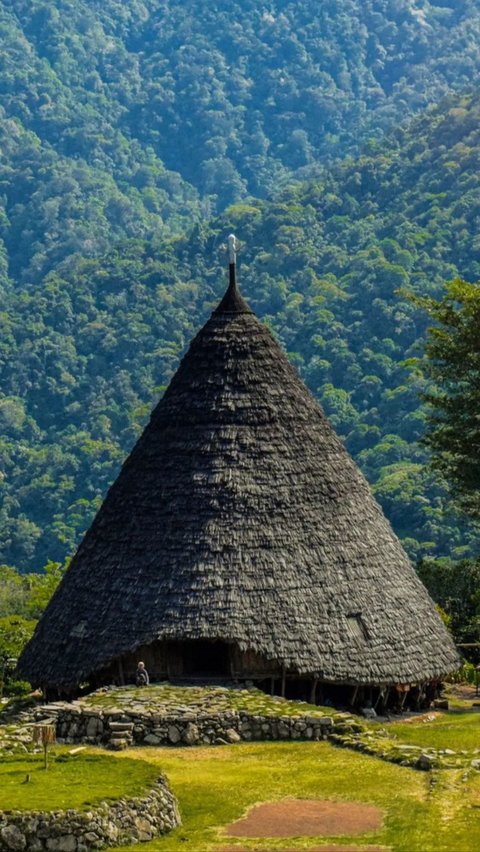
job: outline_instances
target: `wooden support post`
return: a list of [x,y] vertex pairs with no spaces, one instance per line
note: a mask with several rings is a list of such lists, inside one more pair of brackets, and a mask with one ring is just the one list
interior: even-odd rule
[[271,682],[271,687],[270,692],[271,696],[274,696],[275,694],[275,677],[273,676],[272,675],[270,680]]
[[418,692],[417,697],[415,703],[415,709],[418,710],[420,709],[421,705],[425,695],[425,684],[421,683],[418,688]]
[[33,742],[42,744],[44,759],[44,766],[45,770],[48,769],[49,762],[48,759],[48,750],[50,745],[56,741],[56,730],[55,725],[49,724],[45,724],[33,725]]
[[357,684],[354,688],[352,696],[350,702],[350,706],[354,706],[357,696],[359,688],[359,687]]
[[286,685],[286,669],[284,665],[282,668],[281,694],[282,697],[285,697]]
[[310,703],[312,704],[316,704],[316,692],[319,678],[314,678],[312,684],[311,694],[310,699]]
[[384,713],[387,708],[388,701],[391,689],[391,687],[387,687],[385,693],[383,703],[383,709]]
[[118,658],[118,671],[119,683],[120,687],[125,685],[125,680],[123,666],[121,658]]
[[374,705],[373,704],[373,708],[376,712],[378,705],[383,698],[385,690],[384,688],[380,687],[379,686],[379,691],[377,699]]

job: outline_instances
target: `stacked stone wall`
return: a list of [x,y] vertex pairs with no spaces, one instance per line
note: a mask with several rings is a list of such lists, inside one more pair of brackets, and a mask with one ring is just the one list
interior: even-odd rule
[[331,717],[307,716],[275,716],[255,715],[240,711],[227,711],[216,713],[183,713],[157,715],[153,712],[147,713],[118,709],[83,708],[68,705],[50,705],[42,709],[55,721],[58,741],[68,744],[87,743],[95,745],[105,745],[118,749],[133,745],[219,745],[245,741],[289,740],[314,740],[327,739],[336,727]]
[[126,846],[153,839],[175,828],[181,823],[177,803],[164,778],[160,778],[153,789],[143,797],[130,799],[120,799],[114,803],[103,803],[85,813],[73,810],[49,812],[31,811],[0,811],[0,849],[12,852],[85,852],[92,849],[100,849],[110,846]]

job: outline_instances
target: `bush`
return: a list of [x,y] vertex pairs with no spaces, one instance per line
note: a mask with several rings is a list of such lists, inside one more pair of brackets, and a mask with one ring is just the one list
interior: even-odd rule
[[468,661],[464,660],[461,668],[457,671],[452,673],[447,679],[449,683],[466,683],[476,685],[477,681],[477,678],[480,678],[480,672],[478,672],[475,665]]
[[[11,680],[9,679],[5,685],[4,683],[4,695],[9,696],[15,697],[19,697],[26,696],[30,694],[32,690],[31,684],[29,682],[20,680]],[[1,684],[0,689],[1,691]]]

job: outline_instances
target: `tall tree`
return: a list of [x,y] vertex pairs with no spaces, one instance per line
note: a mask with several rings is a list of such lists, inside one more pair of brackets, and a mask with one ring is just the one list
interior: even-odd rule
[[426,347],[426,362],[427,374],[432,381],[432,387],[424,396],[430,407],[429,424],[425,442],[433,452],[433,466],[442,472],[451,485],[456,498],[462,508],[475,518],[480,519],[480,283],[473,284],[457,279],[447,285],[446,294],[441,299],[427,298],[415,300],[427,310],[435,325],[429,329]]

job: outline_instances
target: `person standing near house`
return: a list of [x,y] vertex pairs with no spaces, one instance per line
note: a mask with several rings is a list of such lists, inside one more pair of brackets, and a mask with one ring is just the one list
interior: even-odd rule
[[145,667],[145,663],[143,661],[139,661],[137,665],[136,676],[136,685],[139,687],[147,686],[150,682],[148,673]]

